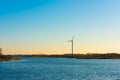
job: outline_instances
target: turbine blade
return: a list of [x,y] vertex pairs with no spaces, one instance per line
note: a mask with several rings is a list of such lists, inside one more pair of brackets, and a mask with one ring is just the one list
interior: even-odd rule
[[72,39],[73,40],[75,36],[73,36]]

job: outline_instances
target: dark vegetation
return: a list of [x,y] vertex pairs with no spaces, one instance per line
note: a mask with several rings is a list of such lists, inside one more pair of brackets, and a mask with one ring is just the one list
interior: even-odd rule
[[[120,54],[116,53],[104,53],[106,54],[101,53],[97,54],[99,53],[90,53],[86,54],[73,54],[75,55],[70,54],[56,55],[57,54],[53,55],[38,55],[40,54],[36,55],[14,55],[16,57],[34,57],[47,58],[70,58],[83,59],[120,59]],[[8,55],[11,56],[12,56],[12,55]]]
[[120,59],[120,54],[116,53],[103,53],[105,54],[101,53],[97,54],[99,53],[89,53],[87,54],[73,54],[75,55],[70,54],[56,55],[58,54],[50,55],[39,55],[41,54],[33,55],[0,55],[0,61],[8,61],[15,60],[19,60],[23,57],[34,57],[38,58],[36,57],[41,58],[69,58],[82,59]]
[[20,60],[22,58],[18,58],[5,55],[0,55],[0,62],[3,61],[7,61],[16,60]]
[[88,53],[90,54],[76,54],[74,57],[78,59],[120,59],[120,54],[114,53],[100,54],[94,53],[96,54],[92,54]]

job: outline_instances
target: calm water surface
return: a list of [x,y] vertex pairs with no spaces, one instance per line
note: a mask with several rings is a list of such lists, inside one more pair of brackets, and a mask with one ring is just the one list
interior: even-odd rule
[[78,59],[60,58],[23,58],[23,60],[17,61],[0,62],[0,80],[120,80],[120,60],[100,59],[102,60],[92,59]]

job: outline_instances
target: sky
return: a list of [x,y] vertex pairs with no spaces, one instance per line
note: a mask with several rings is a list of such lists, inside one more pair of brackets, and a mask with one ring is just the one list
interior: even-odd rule
[[2,49],[4,54],[58,54],[71,53],[71,43],[68,42],[68,40],[71,40],[73,36],[75,36],[74,41],[74,53],[108,53],[115,52],[120,53],[120,4],[120,0],[0,0],[0,46]]

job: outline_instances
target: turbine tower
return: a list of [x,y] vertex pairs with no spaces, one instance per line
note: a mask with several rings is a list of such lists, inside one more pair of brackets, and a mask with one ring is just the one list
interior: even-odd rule
[[73,56],[74,52],[74,36],[71,38],[73,39],[68,41],[71,42],[71,53]]

